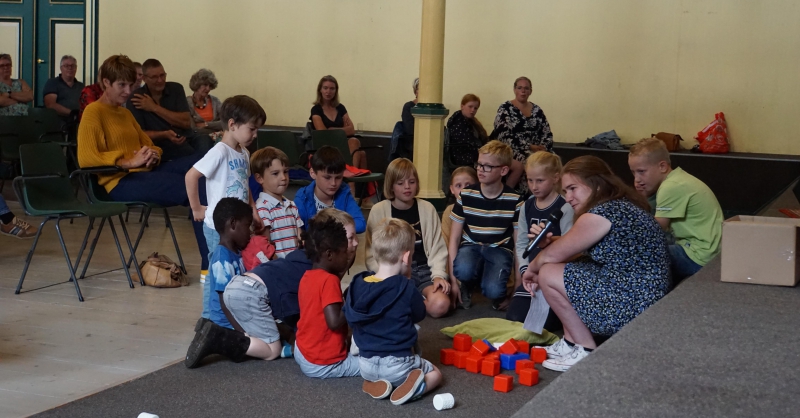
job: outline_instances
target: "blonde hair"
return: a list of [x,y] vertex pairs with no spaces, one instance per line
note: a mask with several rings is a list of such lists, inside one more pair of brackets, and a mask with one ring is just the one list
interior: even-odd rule
[[556,190],[560,192],[561,186],[560,176],[563,167],[560,157],[555,154],[545,151],[537,151],[529,156],[526,161],[525,166],[525,171],[536,168],[541,168],[549,175],[554,176],[558,176],[558,180],[556,183]]
[[355,225],[354,220],[351,215],[346,212],[333,208],[327,208],[318,212],[314,217],[314,219],[320,222],[326,222],[330,219],[333,219],[344,226],[351,225]]
[[671,166],[670,155],[663,141],[654,137],[649,138],[643,138],[630,148],[630,156],[646,156],[650,162],[658,164],[656,163],[664,161]]
[[371,249],[374,257],[378,264],[395,264],[399,262],[405,252],[413,252],[416,238],[416,234],[414,228],[405,221],[397,218],[389,218],[383,220],[372,233],[372,242]]
[[450,177],[450,185],[452,186],[454,180],[458,175],[465,174],[469,175],[475,183],[479,182],[476,171],[473,167],[465,166],[460,166],[453,171]]
[[[398,181],[411,176],[419,183],[419,176],[413,162],[405,158],[397,158],[390,163],[386,169],[383,190],[385,198],[392,201],[395,197],[393,189],[394,184]],[[415,198],[419,191],[419,187],[416,188]]]
[[492,140],[482,146],[479,150],[479,154],[488,154],[494,156],[498,158],[501,165],[508,166],[512,165],[513,156],[513,152],[510,146],[498,140]]

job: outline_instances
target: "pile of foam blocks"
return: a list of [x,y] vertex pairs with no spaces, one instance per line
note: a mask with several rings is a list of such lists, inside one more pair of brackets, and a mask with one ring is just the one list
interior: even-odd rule
[[526,386],[532,386],[537,384],[539,380],[539,372],[534,367],[536,363],[541,363],[547,359],[546,349],[538,347],[531,348],[528,342],[511,339],[507,341],[498,348],[486,340],[479,340],[474,343],[472,337],[466,334],[455,334],[453,341],[453,348],[445,348],[440,351],[440,360],[442,365],[453,365],[458,368],[472,373],[486,375],[494,378],[493,390],[506,393],[512,390],[514,381],[513,375],[501,374],[501,370],[513,370],[519,377],[519,384]]

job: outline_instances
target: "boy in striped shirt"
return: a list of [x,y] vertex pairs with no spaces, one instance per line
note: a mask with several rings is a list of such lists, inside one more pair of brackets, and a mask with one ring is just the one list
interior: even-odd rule
[[277,257],[282,258],[299,247],[300,239],[300,227],[304,226],[297,207],[293,201],[286,199],[283,195],[289,183],[289,164],[287,155],[282,151],[273,147],[266,147],[256,151],[251,158],[250,166],[255,179],[261,186],[263,190],[259,195],[256,201],[256,208],[265,228],[264,235],[269,236],[270,241],[275,247]]
[[522,195],[503,183],[503,177],[508,174],[513,157],[512,149],[503,142],[492,140],[480,148],[478,160],[475,166],[478,175],[479,183],[464,187],[460,192],[450,216],[453,222],[448,246],[451,271],[451,295],[454,304],[460,303],[465,310],[471,306],[471,293],[473,288],[480,284],[484,295],[492,301],[492,307],[497,310],[507,297],[507,283],[514,264],[514,240],[518,217],[524,202]]

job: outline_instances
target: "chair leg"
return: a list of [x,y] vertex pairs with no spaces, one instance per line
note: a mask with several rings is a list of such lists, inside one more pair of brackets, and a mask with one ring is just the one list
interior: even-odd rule
[[[136,240],[133,246],[132,255],[137,251],[144,232],[145,226],[149,219],[151,208],[147,207],[143,207],[142,209],[144,216],[144,222],[142,222],[139,228],[139,232]],[[133,256],[130,257],[126,265],[129,268],[133,260]]]
[[172,238],[177,254],[181,268],[184,274],[187,274],[187,271],[185,267],[179,247],[170,218],[168,213],[167,208],[164,208],[165,221],[170,231]]
[[79,278],[83,279],[87,270],[95,249],[101,232],[106,220],[107,219],[103,218],[97,230],[96,234],[94,238],[88,255],[81,274]]
[[135,287],[134,286],[129,270],[126,265],[126,260],[121,248],[116,230],[113,224],[113,220],[107,217],[109,226],[112,232],[113,237],[116,245],[122,266],[129,284],[130,289]]
[[[129,235],[121,214],[120,213],[119,217],[121,228],[123,232],[126,242],[131,253],[131,258],[135,267],[136,272],[138,275],[141,286],[145,286],[142,273],[141,273],[138,261],[135,255],[135,251],[131,243]],[[129,259],[125,269],[129,271],[131,260]]]
[[129,219],[130,209],[129,207],[126,211],[125,220],[125,222],[128,222]]
[[142,223],[144,215],[145,215],[145,209],[146,208],[142,207],[142,210],[140,214],[139,222]]
[[51,218],[46,218],[40,225],[39,229],[36,234],[34,240],[27,256],[23,270],[17,286],[14,294],[20,294],[21,288],[28,269],[33,255],[42,231],[44,226]]
[[[90,235],[93,225],[95,218],[91,217],[89,220],[89,224],[87,228],[86,233],[83,240],[76,260],[75,265],[76,270],[79,268],[81,259]],[[83,276],[80,277],[83,278]]]
[[60,220],[63,218],[58,218],[56,221],[56,228],[61,246],[70,272],[71,279],[74,283],[75,288],[80,302],[84,301],[75,273],[71,260],[66,247],[60,227]]

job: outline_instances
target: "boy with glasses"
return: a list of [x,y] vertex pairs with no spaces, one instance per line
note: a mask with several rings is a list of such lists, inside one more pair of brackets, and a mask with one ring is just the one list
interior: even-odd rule
[[[454,304],[460,301],[462,308],[467,309],[471,306],[471,291],[479,283],[484,295],[492,301],[492,307],[497,310],[507,297],[506,285],[513,267],[514,253],[514,241],[520,210],[524,203],[523,196],[503,183],[503,177],[508,174],[513,157],[511,147],[494,139],[479,149],[478,161],[475,166],[478,176],[479,184],[470,185],[463,188],[457,198],[451,215],[452,223],[448,246],[451,276],[452,295]],[[463,285],[459,288],[458,280]]]

